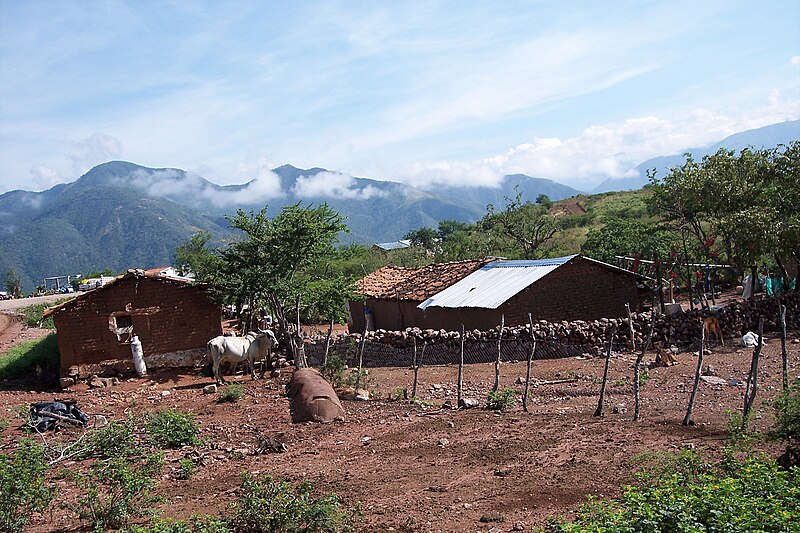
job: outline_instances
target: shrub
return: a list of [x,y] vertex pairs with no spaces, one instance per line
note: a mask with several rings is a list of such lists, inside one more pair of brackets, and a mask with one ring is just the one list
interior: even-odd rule
[[367,369],[362,368],[359,374],[359,369],[353,369],[348,373],[342,385],[346,387],[351,387],[368,390],[374,397],[376,394],[378,386],[377,381],[372,377]]
[[149,526],[134,526],[125,530],[125,533],[232,533],[224,519],[211,516],[195,516],[188,519],[175,520],[171,519],[155,518]]
[[185,480],[189,479],[197,470],[198,468],[194,461],[188,458],[181,458],[178,463],[179,467],[178,476],[177,474],[178,479]]
[[313,497],[311,485],[306,482],[294,489],[288,481],[276,480],[269,476],[257,478],[248,473],[244,473],[238,498],[232,503],[228,523],[232,530],[241,533],[252,533],[327,532],[345,532],[354,530],[357,517],[355,510],[344,508],[337,495],[333,494],[319,498]]
[[219,402],[230,402],[234,403],[241,399],[244,395],[246,390],[244,386],[240,384],[236,383],[231,383],[221,388],[219,392]]
[[329,356],[326,363],[320,367],[320,373],[334,388],[342,385],[344,381],[344,373],[346,366],[346,359],[337,354],[329,354]]
[[59,354],[56,334],[52,333],[40,339],[23,342],[13,347],[4,355],[0,359],[0,380],[21,378],[34,375],[37,365],[47,374],[55,379],[59,366]]
[[[676,470],[649,485],[637,487],[626,487],[621,498],[615,501],[592,502],[581,509],[575,522],[550,524],[551,531],[572,532],[626,531],[631,532],[682,531],[792,531],[795,524],[800,523],[800,510],[796,503],[800,498],[800,470],[782,471],[769,457],[752,457],[718,471],[708,466],[703,472],[688,474]],[[697,465],[703,462],[689,460]]]
[[29,327],[39,327],[49,329],[55,329],[55,326],[52,315],[44,320],[43,313],[47,308],[58,305],[70,299],[71,298],[63,298],[52,302],[35,304],[24,307],[18,311],[22,316],[22,320],[25,325]]
[[490,392],[486,401],[486,408],[490,410],[502,410],[513,407],[516,403],[516,394],[514,390],[510,388],[505,388],[497,391]]
[[43,449],[29,440],[22,440],[12,456],[0,454],[0,532],[9,533],[21,531],[35,512],[39,512],[46,508],[52,497],[50,489],[45,486],[45,475],[47,468]]
[[125,525],[131,516],[139,516],[149,510],[151,505],[159,499],[151,492],[155,484],[155,477],[161,469],[164,461],[159,453],[144,453],[138,458],[134,459],[117,456],[109,459],[96,461],[87,473],[78,476],[78,485],[83,491],[78,501],[77,510],[81,519],[89,521],[96,532],[105,531],[109,529],[119,529]]
[[93,430],[88,433],[86,443],[81,458],[96,457],[106,458],[115,457],[129,457],[137,455],[141,452],[135,436],[135,421],[130,417],[127,421],[115,421],[103,428]]
[[199,435],[199,427],[192,413],[186,413],[171,409],[148,415],[146,423],[146,429],[153,443],[162,448],[178,448],[185,445],[195,445],[200,444]]
[[800,437],[800,380],[794,384],[794,385],[784,392],[773,401],[773,405],[776,410],[776,427],[772,434],[776,438],[782,439],[790,441],[790,446],[793,440],[796,446],[800,446],[797,442]]

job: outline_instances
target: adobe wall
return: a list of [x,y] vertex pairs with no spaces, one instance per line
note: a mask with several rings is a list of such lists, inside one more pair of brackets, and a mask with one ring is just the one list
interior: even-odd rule
[[112,313],[130,311],[134,331],[142,343],[145,356],[203,348],[210,339],[221,334],[221,320],[220,309],[200,287],[155,280],[142,277],[128,277],[77,302],[54,315],[58,337],[62,375],[73,365],[95,363],[112,359],[131,359],[130,345],[119,342],[116,335],[109,330],[109,319]]

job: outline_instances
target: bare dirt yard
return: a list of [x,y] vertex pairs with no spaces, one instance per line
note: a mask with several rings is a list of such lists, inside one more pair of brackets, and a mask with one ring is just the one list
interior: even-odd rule
[[[398,387],[410,387],[413,371],[403,368],[370,369],[381,399],[365,402],[345,402],[347,421],[328,424],[292,424],[284,391],[291,369],[279,378],[255,381],[239,376],[232,378],[246,387],[248,394],[237,403],[218,403],[217,395],[203,395],[202,387],[212,380],[192,371],[154,373],[145,378],[125,377],[118,386],[92,390],[81,384],[68,391],[42,390],[33,383],[5,383],[0,386],[0,415],[11,422],[2,434],[2,447],[9,448],[23,436],[16,412],[35,401],[72,397],[85,412],[115,420],[171,407],[195,413],[205,445],[167,452],[167,463],[157,491],[166,498],[160,509],[167,516],[179,517],[223,511],[245,472],[269,474],[296,482],[308,479],[320,493],[337,492],[347,504],[360,503],[364,512],[363,531],[509,531],[543,524],[551,516],[569,517],[587,496],[612,497],[620,494],[622,485],[633,481],[634,457],[642,452],[698,449],[716,458],[726,441],[729,410],[740,410],[752,350],[727,346],[713,349],[704,361],[723,384],[700,383],[692,425],[682,426],[697,361],[692,352],[678,354],[679,365],[648,370],[643,386],[641,420],[633,423],[632,352],[612,355],[604,415],[594,418],[604,361],[599,359],[534,360],[533,377],[539,381],[576,380],[531,388],[530,414],[519,405],[500,413],[480,408],[465,410],[441,409],[445,399],[455,404],[457,366],[422,367],[419,376],[420,397],[431,405],[423,406],[388,399]],[[761,358],[755,428],[765,430],[772,422],[772,409],[764,404],[781,390],[781,342],[770,337]],[[494,380],[493,364],[467,365],[464,378],[465,396],[485,400]],[[58,508],[33,520],[32,531],[77,531],[84,527],[73,512]],[[513,387],[520,398],[523,386],[516,381],[525,374],[525,362],[502,364],[502,386]],[[286,453],[254,454],[261,434],[287,444]],[[188,480],[177,480],[178,459],[199,456],[199,471]],[[59,499],[67,501],[76,496],[74,486],[54,474],[52,480],[60,491]],[[799,344],[789,342],[791,379],[800,375]],[[503,522],[482,523],[481,518],[491,512],[500,513]],[[758,444],[777,457],[778,445]],[[72,463],[63,461],[58,467],[69,469]],[[82,430],[67,430],[75,439]],[[645,361],[653,361],[656,355],[648,352]]]

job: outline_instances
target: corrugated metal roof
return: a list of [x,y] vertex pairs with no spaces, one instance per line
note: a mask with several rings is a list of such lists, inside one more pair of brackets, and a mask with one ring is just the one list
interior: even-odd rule
[[487,264],[461,280],[424,301],[417,308],[424,309],[431,306],[452,308],[469,307],[495,309],[524,289],[562,265],[573,259],[576,255],[550,259],[498,261]]
[[411,240],[401,240],[397,241],[382,243],[378,243],[374,245],[374,246],[386,251],[389,251],[399,249],[408,248],[411,244]]

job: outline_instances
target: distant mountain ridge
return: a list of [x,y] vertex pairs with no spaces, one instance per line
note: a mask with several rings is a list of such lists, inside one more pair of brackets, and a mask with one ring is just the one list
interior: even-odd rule
[[685,161],[684,153],[691,153],[696,161],[705,156],[715,153],[721,148],[737,151],[750,147],[757,149],[772,148],[800,139],[800,120],[794,120],[770,125],[755,129],[737,133],[707,147],[686,149],[680,154],[656,157],[643,162],[636,167],[639,176],[627,178],[607,179],[593,189],[593,193],[639,189],[648,183],[647,171],[655,169],[658,177],[664,177],[668,172],[670,168],[681,166]]
[[515,194],[514,187],[519,187],[530,200],[542,192],[555,199],[577,194],[577,190],[553,182],[520,175],[507,177],[499,188],[461,191],[451,188],[428,192],[395,182],[353,177],[321,168],[303,169],[285,165],[273,169],[273,175],[236,185],[218,185],[195,174],[172,168],[150,168],[123,161],[111,161],[94,167],[74,182],[58,185],[40,192],[17,190],[0,195],[0,273],[13,267],[19,269],[26,291],[41,283],[44,277],[81,273],[108,267],[118,271],[134,267],[150,268],[170,264],[175,247],[197,231],[209,231],[219,240],[231,235],[224,217],[240,209],[258,211],[266,205],[268,215],[275,216],[283,206],[296,203],[326,203],[344,216],[351,233],[343,236],[343,242],[373,243],[397,239],[420,226],[436,226],[443,218],[473,222],[485,213],[486,205]]
[[[123,161],[112,161],[96,166],[75,181],[38,192],[15,190],[0,195],[0,275],[13,266],[20,272],[26,291],[41,283],[44,277],[111,268],[118,271],[134,267],[150,268],[170,264],[175,247],[197,231],[208,230],[218,241],[231,235],[224,217],[237,209],[258,210],[268,205],[267,215],[274,216],[285,204],[326,202],[345,217],[351,233],[343,236],[343,242],[371,243],[393,241],[422,226],[436,227],[439,221],[445,219],[473,222],[485,214],[487,204],[503,206],[505,198],[514,198],[519,190],[526,201],[534,201],[540,193],[555,201],[581,193],[577,190],[554,181],[520,174],[505,176],[496,187],[441,187],[427,191],[396,182],[355,177],[322,168],[300,169],[287,164],[240,185],[219,185],[193,173],[173,168],[150,168]],[[737,134],[706,148],[692,151],[698,158],[723,146],[736,151],[746,146],[769,147],[800,138],[800,121],[792,121]],[[641,170],[652,168],[662,169],[684,163],[682,154],[648,160],[637,167]],[[617,190],[642,187],[646,178],[608,181],[595,190]]]

